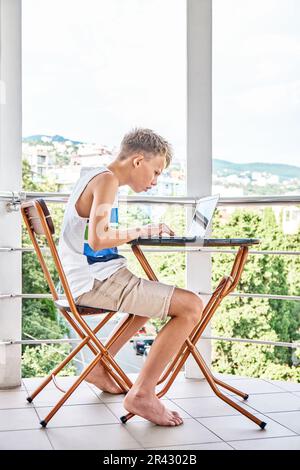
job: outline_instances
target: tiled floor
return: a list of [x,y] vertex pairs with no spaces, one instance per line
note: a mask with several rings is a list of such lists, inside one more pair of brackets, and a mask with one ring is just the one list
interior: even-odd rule
[[[40,427],[40,422],[62,395],[51,383],[30,405],[26,400],[26,396],[39,385],[40,379],[24,379],[21,388],[0,392],[0,449],[154,449],[229,450],[240,449],[300,449],[300,384],[238,377],[217,375],[229,384],[249,394],[249,398],[246,402],[229,392],[230,398],[239,403],[246,409],[268,424],[263,431],[254,423],[216,396],[205,381],[186,379],[180,374],[163,400],[168,407],[179,412],[184,420],[184,425],[173,428],[167,428],[156,426],[139,417],[134,417],[125,425],[121,424],[118,418],[125,413],[122,405],[123,395],[113,396],[99,392],[96,388],[83,383],[53,418],[45,429]],[[66,388],[73,382],[74,378],[59,378],[60,385]]]

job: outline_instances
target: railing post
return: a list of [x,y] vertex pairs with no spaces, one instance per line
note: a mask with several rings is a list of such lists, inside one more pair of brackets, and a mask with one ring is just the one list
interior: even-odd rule
[[[193,197],[210,195],[212,187],[212,0],[187,0],[187,196]],[[187,288],[195,292],[211,292],[211,254],[187,253]],[[186,362],[185,375],[190,378],[204,378],[193,358],[190,357]],[[200,340],[198,346],[201,353],[208,364],[210,363],[211,353],[211,340]],[[209,297],[203,297],[204,303],[208,303]],[[210,335],[209,326],[204,333]],[[191,216],[191,211],[188,212],[188,221]]]
[[[0,190],[5,191],[13,190],[18,192],[21,188],[21,143],[22,139],[21,120],[22,113],[21,106],[21,0],[0,0],[0,82],[1,86],[0,101]],[[21,380],[21,345],[0,346],[0,389],[18,386]],[[0,340],[21,340],[21,299],[0,299]],[[11,253],[0,253],[0,293],[17,293],[22,291],[21,262],[21,252]],[[20,212],[8,211],[6,202],[0,202],[0,246],[21,246],[21,217]]]

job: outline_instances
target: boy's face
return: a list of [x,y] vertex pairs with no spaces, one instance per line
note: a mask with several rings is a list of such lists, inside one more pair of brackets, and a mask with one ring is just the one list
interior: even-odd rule
[[158,155],[146,160],[143,154],[136,154],[132,160],[133,166],[133,170],[131,176],[130,187],[136,192],[142,192],[152,188],[152,187],[156,186],[158,177],[161,174],[165,167],[166,161],[164,156]]

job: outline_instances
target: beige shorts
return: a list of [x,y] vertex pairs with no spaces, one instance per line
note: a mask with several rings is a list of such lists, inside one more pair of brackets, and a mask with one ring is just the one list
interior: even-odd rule
[[122,267],[109,277],[103,281],[95,280],[92,290],[79,296],[76,300],[77,305],[98,307],[114,311],[118,311],[151,318],[158,318],[165,320],[168,314],[171,299],[175,286],[162,283],[157,281],[153,281],[142,278],[136,276],[130,271],[126,267]]

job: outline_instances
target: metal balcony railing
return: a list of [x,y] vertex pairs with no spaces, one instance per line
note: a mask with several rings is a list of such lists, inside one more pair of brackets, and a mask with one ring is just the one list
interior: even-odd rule
[[[300,196],[246,196],[242,197],[224,197],[219,200],[218,206],[240,206],[293,205],[300,204]],[[70,193],[30,192],[0,191],[0,201],[6,202],[7,211],[17,211],[22,202],[31,199],[42,197],[46,202],[56,203],[66,203]],[[136,204],[177,204],[187,206],[195,206],[200,197],[167,197],[145,196],[119,196],[119,203]],[[204,335],[201,337],[206,339],[260,344],[267,345],[296,348],[300,348],[300,343],[276,342],[272,341],[256,340],[245,338],[230,338],[215,336],[208,336]],[[220,253],[235,254],[237,250],[233,249],[217,249],[184,247],[182,248],[142,248],[146,252],[193,252]],[[277,300],[285,300],[300,301],[300,296],[245,293],[233,292],[228,295],[231,296],[276,299]],[[45,343],[49,344],[70,343],[76,342],[81,340],[64,338],[56,340],[51,339],[37,340],[3,341],[0,344],[40,344]],[[29,299],[37,299],[52,298],[51,294],[32,294],[0,293],[0,299],[16,298]],[[300,251],[275,251],[249,250],[249,254],[254,255],[273,255],[298,256]],[[0,247],[0,252],[33,252],[33,248],[19,247]],[[119,247],[119,252],[131,252],[130,248]],[[211,295],[211,293],[205,292],[199,292],[199,294],[206,295]]]

